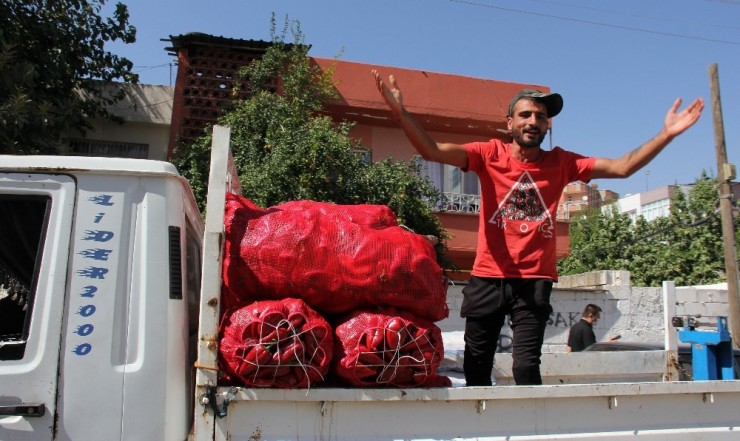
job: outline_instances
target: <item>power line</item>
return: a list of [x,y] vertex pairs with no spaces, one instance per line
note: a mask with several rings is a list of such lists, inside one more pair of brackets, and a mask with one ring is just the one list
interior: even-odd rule
[[531,15],[560,20],[611,28],[671,37],[709,42],[727,44],[740,46],[740,42],[734,41],[714,39],[696,36],[666,32],[656,31],[653,30],[606,23],[594,21],[561,16],[517,9],[501,7],[467,0],[449,0],[450,2],[465,4],[472,6],[494,9],[523,14]]
[[666,227],[630,241],[628,241],[628,244],[632,244],[644,241],[658,235],[668,232],[677,228],[693,228],[698,227],[716,218],[717,217],[718,209],[707,216],[696,221],[691,223],[685,224],[678,222],[676,222]]
[[169,66],[173,63],[165,63],[165,64],[149,66],[136,66],[136,72],[142,72],[148,70],[164,67]]
[[[718,27],[730,29],[740,30],[739,26],[718,25],[715,23],[702,22],[674,19],[666,17],[661,17],[630,13],[614,10],[599,8],[588,6],[578,5],[570,3],[551,0],[529,0],[535,2],[551,4],[568,7],[615,15],[646,19],[681,24],[688,24],[694,26],[698,24],[711,26],[713,28],[718,28]],[[735,0],[735,4],[740,4],[740,0]],[[711,1],[720,1],[718,0],[708,0]]]
[[127,110],[132,109],[136,110],[145,109],[151,107],[155,107],[160,105],[172,103],[174,100],[174,98],[170,98],[165,100],[157,102],[152,103],[148,103],[144,105],[133,104],[124,106],[113,106],[111,110]]
[[145,108],[158,106],[164,104],[172,103],[174,101],[174,97],[166,100],[158,102],[146,104],[147,105],[138,106],[138,105],[133,108],[140,109],[145,109]]
[[717,214],[720,210],[716,210],[708,214],[707,216],[690,223],[673,222],[665,227],[649,233],[637,238],[630,238],[620,242],[616,242],[609,246],[603,247],[598,250],[590,250],[582,254],[588,256],[595,256],[598,251],[606,251],[610,252],[614,250],[628,246],[651,239],[655,237],[679,228],[696,228],[717,218]]

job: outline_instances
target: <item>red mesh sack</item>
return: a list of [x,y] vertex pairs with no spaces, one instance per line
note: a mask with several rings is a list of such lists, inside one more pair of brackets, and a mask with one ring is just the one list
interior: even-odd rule
[[258,299],[258,296],[247,296],[234,292],[231,287],[240,285],[241,274],[248,270],[240,257],[240,240],[233,240],[229,238],[242,238],[246,233],[246,229],[250,219],[256,219],[267,212],[246,198],[227,192],[224,217],[224,233],[225,239],[223,243],[222,268],[221,307],[222,312]]
[[411,311],[418,316],[437,321],[447,317],[446,282],[432,246],[423,236],[412,233],[397,225],[395,215],[388,207],[379,205],[340,205],[309,201],[293,201],[262,210],[238,195],[228,195],[226,214],[226,243],[223,272],[225,301],[233,305],[240,301],[292,297],[300,298],[322,314],[339,314],[371,306],[390,306]]
[[324,380],[329,370],[333,351],[333,340],[332,329],[325,319],[299,299],[285,299],[278,301],[258,301],[226,313],[222,322],[219,350],[220,359],[227,379],[242,383],[248,386],[286,388],[303,388]]
[[335,348],[332,372],[351,386],[366,387],[381,387],[385,386],[406,387],[429,387],[452,386],[449,378],[436,374],[444,353],[441,330],[437,325],[425,319],[415,317],[409,313],[388,308],[384,308],[376,312],[359,311],[349,315],[335,325]]
[[289,201],[276,206],[275,208],[285,211],[297,211],[314,210],[321,214],[339,216],[344,222],[350,222],[371,228],[378,229],[398,226],[396,215],[388,206],[382,205],[360,204],[356,205],[344,206],[331,203],[305,200]]

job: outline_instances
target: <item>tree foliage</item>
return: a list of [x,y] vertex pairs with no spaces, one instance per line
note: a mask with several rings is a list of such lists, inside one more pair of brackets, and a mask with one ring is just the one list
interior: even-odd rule
[[111,94],[104,84],[117,80],[136,82],[138,78],[132,71],[133,64],[127,59],[111,53],[105,49],[105,44],[118,39],[128,44],[135,41],[136,28],[128,24],[129,15],[126,5],[117,3],[111,17],[100,16],[105,0],[4,0],[0,5],[0,153],[32,154],[37,153],[58,153],[62,134],[69,130],[83,132],[90,127],[87,119],[93,117],[111,117],[105,107],[123,98],[123,92]]
[[[247,97],[234,101],[218,123],[230,127],[232,152],[241,183],[243,195],[264,208],[292,200],[310,200],[348,204],[366,203],[388,205],[396,214],[400,223],[418,234],[435,236],[440,242],[436,248],[443,263],[445,231],[431,209],[440,202],[441,194],[429,179],[420,177],[418,164],[413,161],[395,161],[388,159],[366,164],[360,152],[368,152],[367,148],[350,137],[351,122],[336,123],[323,112],[328,102],[337,98],[331,71],[323,71],[310,60],[297,22],[293,22],[294,44],[285,44],[285,28],[281,36],[276,36],[274,17],[272,44],[261,58],[242,68],[240,75],[248,81]],[[190,182],[202,209],[205,200],[211,139],[208,133],[191,145],[179,145],[174,162]]]
[[613,206],[611,211],[605,214],[598,211],[591,211],[581,216],[573,216],[570,226],[570,253],[568,257],[558,263],[560,274],[576,274],[596,270],[619,269],[624,268],[627,263],[622,249],[632,240],[629,230],[630,218],[625,214],[619,214]]
[[[663,281],[672,280],[679,286],[686,285],[717,283],[725,280],[724,249],[718,203],[717,180],[703,172],[693,185],[688,195],[679,190],[672,195],[670,203],[670,215],[649,222],[641,217],[632,223],[628,215],[617,213],[616,208],[606,212],[595,211],[573,220],[570,225],[571,252],[569,256],[558,263],[560,274],[565,275],[597,270],[627,270],[631,272],[632,283],[637,286],[659,286]],[[740,222],[735,220],[736,232]]]

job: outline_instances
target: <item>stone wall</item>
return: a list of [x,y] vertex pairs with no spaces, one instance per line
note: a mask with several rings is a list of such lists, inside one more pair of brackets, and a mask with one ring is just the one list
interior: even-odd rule
[[[543,352],[548,353],[564,352],[570,327],[579,320],[583,308],[591,302],[603,308],[601,320],[593,327],[598,341],[620,334],[622,341],[663,344],[665,340],[666,318],[664,312],[664,288],[631,287],[629,271],[600,271],[573,276],[562,276],[552,294],[551,301],[554,311],[547,327]],[[675,313],[670,313],[666,316],[701,316],[700,323],[715,324],[717,316],[728,316],[727,289],[719,287],[676,287],[674,291],[675,299]],[[444,334],[446,350],[458,350],[463,348],[464,319],[460,318],[459,314],[464,284],[450,285],[448,292],[449,317],[438,323]],[[505,325],[499,341],[499,352],[511,352],[511,329]],[[675,332],[674,327],[667,327]]]

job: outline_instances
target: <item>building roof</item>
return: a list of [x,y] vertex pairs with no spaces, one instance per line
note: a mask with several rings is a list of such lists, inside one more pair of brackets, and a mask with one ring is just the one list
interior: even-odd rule
[[[509,82],[354,62],[316,57],[311,58],[324,70],[331,68],[340,99],[327,109],[334,117],[374,125],[397,126],[376,88],[370,71],[377,68],[384,76],[393,73],[404,93],[404,101],[407,108],[427,130],[502,138],[506,133],[506,118],[510,99],[524,88],[535,88],[547,93],[551,89],[542,85]],[[243,52],[263,52],[273,43],[264,41],[236,39],[193,32],[170,37],[171,46],[165,49],[175,53],[197,47],[221,48]]]
[[124,89],[125,95],[123,99],[107,107],[108,112],[123,119],[124,121],[150,124],[165,125],[170,125],[173,106],[174,87],[161,85],[137,84],[115,82],[101,83],[103,93],[111,96]]
[[509,100],[524,88],[535,88],[547,93],[551,90],[546,86],[493,80],[417,70],[313,57],[314,61],[324,70],[331,68],[340,100],[331,106],[332,113],[343,115],[347,119],[378,125],[397,125],[377,89],[371,73],[371,69],[377,69],[385,79],[390,74],[394,75],[403,93],[405,106],[427,130],[501,137],[506,128]]
[[169,40],[162,40],[172,42],[172,47],[165,48],[166,51],[173,52],[175,56],[179,49],[186,48],[196,45],[200,45],[212,47],[226,47],[236,50],[251,50],[265,51],[272,43],[260,40],[249,40],[229,38],[221,36],[215,36],[198,32],[191,32],[175,36],[170,36]]
[[161,85],[130,84],[126,84],[122,86],[127,89],[127,98],[114,105],[109,108],[110,112],[116,115],[121,116],[127,121],[170,125],[172,112],[174,91],[174,87]]

